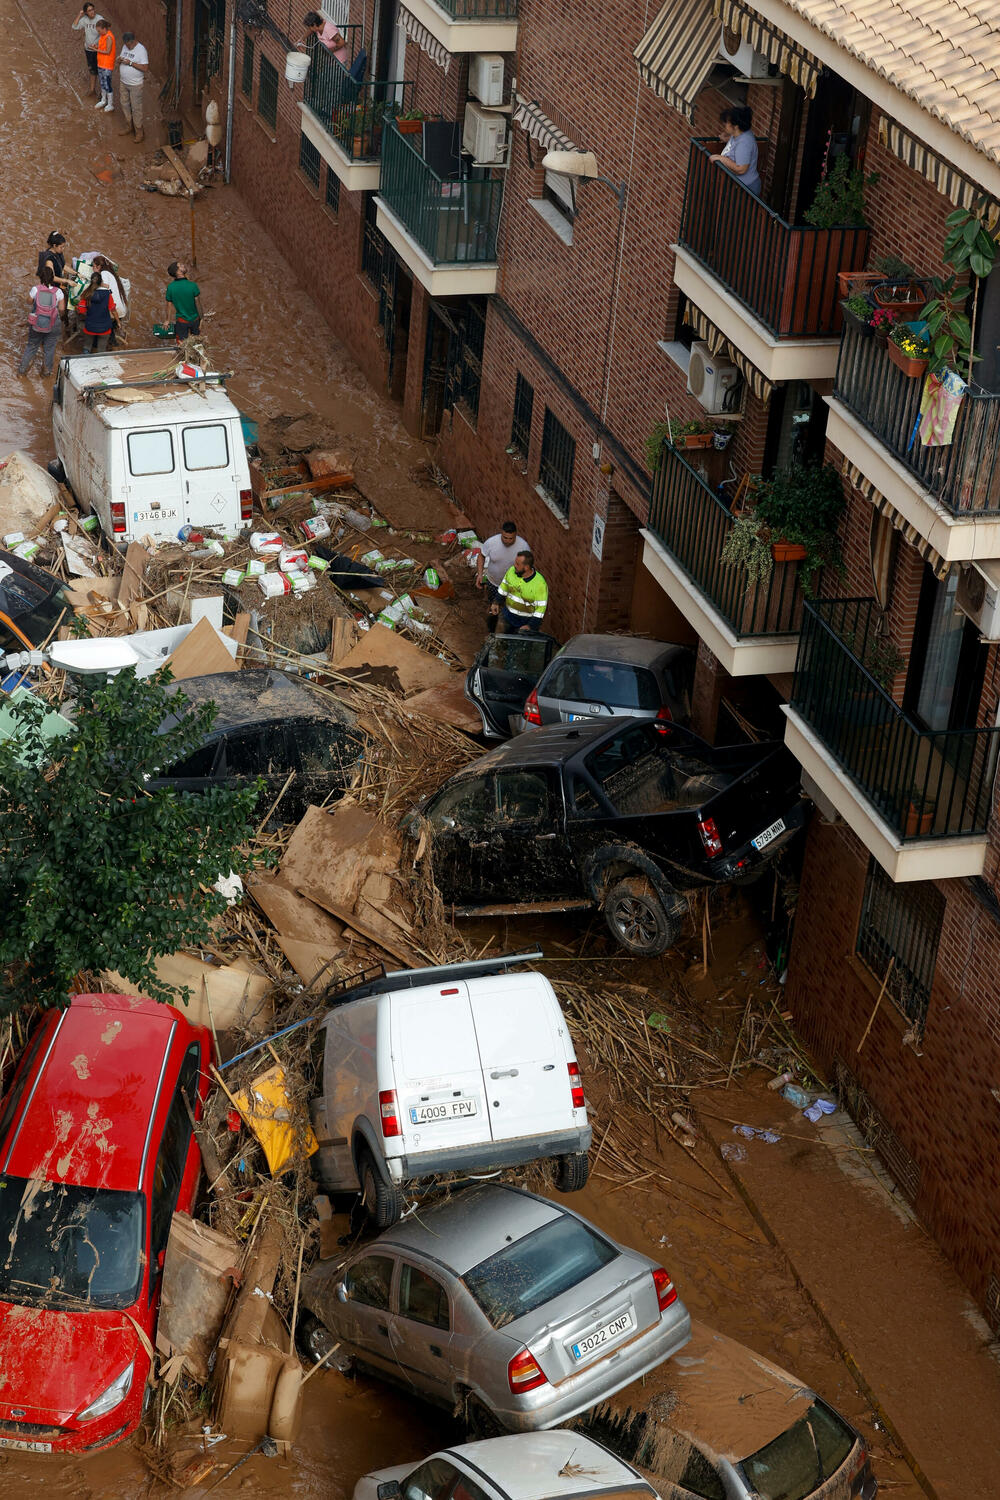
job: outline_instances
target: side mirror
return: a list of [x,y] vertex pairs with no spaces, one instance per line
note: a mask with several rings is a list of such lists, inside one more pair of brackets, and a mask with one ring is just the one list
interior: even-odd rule
[[377,1500],[396,1500],[401,1494],[401,1487],[398,1481],[392,1480],[381,1483],[377,1487]]
[[337,1298],[342,1304],[348,1302],[348,1292],[346,1284],[344,1281],[337,1283],[335,1290]]

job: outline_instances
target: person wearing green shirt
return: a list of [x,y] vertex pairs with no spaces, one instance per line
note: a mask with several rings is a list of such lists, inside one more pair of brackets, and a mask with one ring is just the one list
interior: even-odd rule
[[501,628],[504,633],[528,633],[538,631],[547,608],[548,590],[546,581],[535,568],[533,555],[528,549],[518,553],[499,586],[499,605],[501,613]]
[[199,303],[200,287],[188,277],[186,264],[175,262],[168,266],[167,271],[171,279],[164,293],[167,309],[167,322],[173,315],[175,340],[179,344],[190,335],[196,335],[200,332],[201,312]]

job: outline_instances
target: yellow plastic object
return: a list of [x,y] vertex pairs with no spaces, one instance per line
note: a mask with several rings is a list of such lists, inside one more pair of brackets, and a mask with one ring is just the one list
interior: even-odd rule
[[252,1080],[249,1090],[243,1090],[233,1096],[233,1101],[248,1127],[260,1142],[272,1175],[279,1175],[301,1151],[309,1156],[318,1150],[318,1141],[310,1124],[289,1102],[283,1066],[277,1065]]

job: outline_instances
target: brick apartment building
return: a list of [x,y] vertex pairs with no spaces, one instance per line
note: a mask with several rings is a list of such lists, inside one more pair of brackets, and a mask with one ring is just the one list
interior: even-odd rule
[[[1000,130],[994,77],[1000,33],[944,0],[932,28],[891,0],[677,0],[560,7],[542,0],[351,0],[323,11],[342,26],[358,79],[330,54],[315,50],[304,85],[284,81],[285,51],[301,37],[305,0],[231,0],[224,27],[199,4],[181,14],[185,98],[210,88],[225,102],[230,24],[235,21],[231,176],[373,383],[396,399],[410,428],[437,443],[437,457],[481,535],[509,514],[532,543],[550,586],[552,632],[628,628],[698,644],[694,720],[711,737],[729,709],[787,738],[816,807],[807,837],[786,991],[800,1029],[900,1188],[1000,1331],[1000,835],[992,807],[1000,688],[1000,468],[1000,270],[978,286],[977,384],[962,397],[950,443],[933,448],[915,434],[924,382],[901,371],[877,336],[842,317],[837,275],[899,256],[923,278],[941,273],[947,215],[985,200],[989,224],[1000,201]],[[721,560],[742,478],[826,461],[843,484],[842,571],[827,567],[811,600],[793,562],[758,580]],[[805,216],[838,156],[866,172],[865,226],[810,225]],[[721,109],[750,107],[764,185],[758,198],[714,162]],[[666,417],[715,427],[710,449],[648,448]],[[593,152],[602,182],[544,170],[547,150]],[[152,60],[169,74],[177,11],[157,9],[163,56]]]

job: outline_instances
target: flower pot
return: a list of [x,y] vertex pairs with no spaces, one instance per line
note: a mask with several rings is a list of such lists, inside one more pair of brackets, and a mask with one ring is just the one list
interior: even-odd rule
[[935,811],[934,807],[926,808],[917,806],[911,801],[908,805],[904,828],[904,837],[926,836],[932,832]]
[[715,431],[712,435],[712,445],[715,450],[726,450],[734,435],[731,431]]
[[405,120],[397,117],[396,122],[397,129],[403,134],[419,134],[422,132],[423,120]]
[[874,285],[885,280],[883,273],[843,270],[838,272],[838,285],[840,296],[845,300],[857,293],[865,293]]
[[877,306],[895,311],[903,318],[909,318],[927,302],[927,284],[922,282],[900,283],[883,282],[871,288],[870,294]]
[[678,445],[685,449],[703,449],[711,447],[713,443],[713,434],[709,433],[685,434],[679,438]]
[[781,539],[771,544],[771,549],[773,561],[783,563],[798,562],[804,560],[807,555],[806,546]]
[[851,325],[865,338],[871,337],[874,331],[870,323],[859,318],[849,309],[846,300],[841,302],[841,308],[845,322]]
[[886,346],[891,361],[909,378],[918,378],[923,375],[926,370],[928,362],[927,358],[915,358],[907,355],[893,340],[889,339]]

